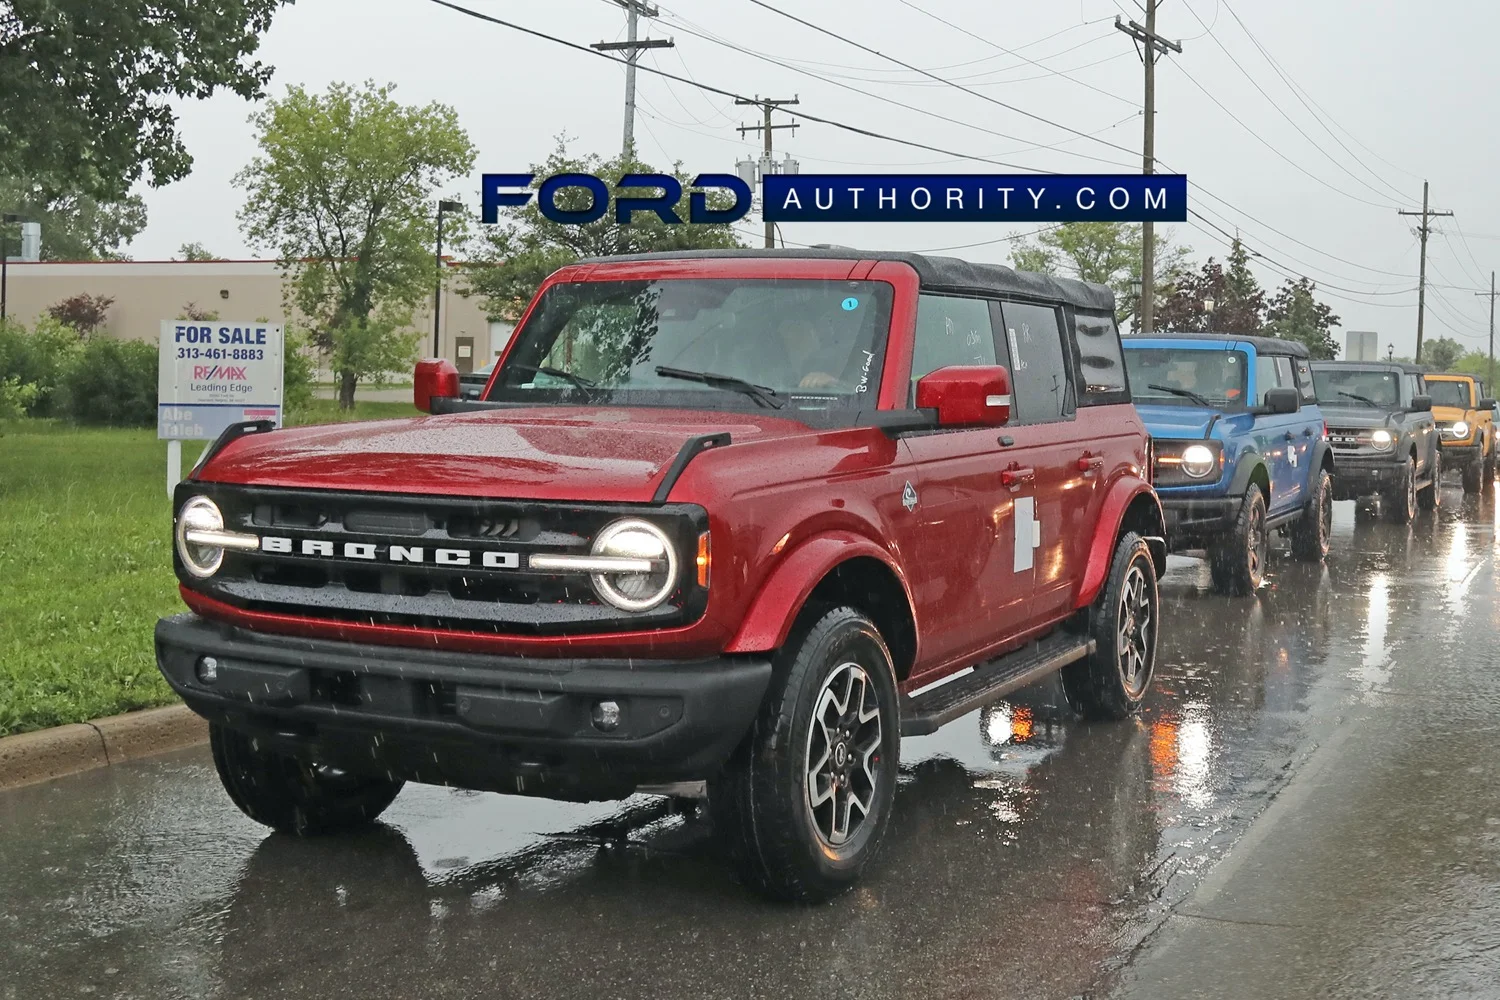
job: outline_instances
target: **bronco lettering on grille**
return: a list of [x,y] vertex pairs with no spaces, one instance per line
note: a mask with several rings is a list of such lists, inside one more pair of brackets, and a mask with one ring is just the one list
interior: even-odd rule
[[[477,566],[486,569],[511,570],[520,568],[520,556],[515,552],[464,549],[460,548],[390,545],[386,550],[383,562],[458,567]],[[291,537],[261,536],[259,549],[266,553],[382,562],[379,544],[365,542],[344,542],[341,549],[330,540],[302,539],[300,545]]]

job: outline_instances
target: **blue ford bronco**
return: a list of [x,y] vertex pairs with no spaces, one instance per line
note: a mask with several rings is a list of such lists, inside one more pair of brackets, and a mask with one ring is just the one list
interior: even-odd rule
[[1213,334],[1158,334],[1123,338],[1132,397],[1154,440],[1154,480],[1165,514],[1170,550],[1207,549],[1215,590],[1240,596],[1253,592],[1263,581],[1271,529],[1289,535],[1295,557],[1317,562],[1327,554],[1332,515],[1334,466],[1324,419],[1318,407],[1308,352],[1301,344],[1272,338]]

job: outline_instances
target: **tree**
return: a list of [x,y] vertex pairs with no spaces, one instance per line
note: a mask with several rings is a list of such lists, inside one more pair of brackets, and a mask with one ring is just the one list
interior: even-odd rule
[[[434,102],[423,107],[399,105],[391,96],[394,85],[378,87],[368,81],[362,89],[335,83],[321,96],[297,86],[250,118],[257,129],[260,153],[234,178],[248,193],[238,218],[251,245],[274,249],[288,278],[289,299],[308,321],[314,344],[328,356],[338,381],[341,408],[352,408],[357,382],[411,362],[418,333],[407,330],[414,307],[430,295],[436,281],[434,194],[447,179],[466,174],[474,164],[474,149],[451,107]],[[447,223],[444,235],[462,234],[462,218]]]
[[191,262],[216,261],[225,259],[212,254],[199,242],[190,242],[180,245],[178,251],[179,259]]
[[[1116,320],[1121,323],[1137,310],[1132,284],[1140,280],[1143,250],[1143,227],[1138,224],[1107,222],[1072,222],[1039,233],[1034,245],[1018,239],[1011,255],[1012,266],[1018,269],[1073,276],[1085,281],[1109,285],[1116,293]],[[1157,233],[1156,238],[1156,280],[1158,297],[1168,293],[1186,257],[1187,249],[1171,245],[1169,234]]]
[[193,162],[177,133],[172,99],[205,98],[225,88],[247,99],[259,99],[272,68],[249,60],[282,0],[111,0],[105,4],[83,0],[0,0],[0,139],[0,176],[29,178],[50,196],[61,193],[87,194],[108,204],[125,199],[133,183],[147,173],[153,187],[186,177]]
[[105,296],[93,296],[86,293],[82,293],[63,300],[48,308],[47,313],[53,319],[75,330],[82,337],[88,337],[108,321],[108,312],[114,301],[113,297]]
[[1465,349],[1460,343],[1450,338],[1443,337],[1425,341],[1423,345],[1422,364],[1432,370],[1438,372],[1450,371],[1458,360],[1464,355]]
[[102,202],[89,195],[77,193],[48,194],[43,184],[0,178],[0,209],[41,225],[41,260],[71,260],[120,259],[119,249],[145,228],[147,217],[144,201],[137,195],[129,195],[118,201]]
[[1330,307],[1315,298],[1316,285],[1308,278],[1302,277],[1294,281],[1289,279],[1281,285],[1267,309],[1265,331],[1270,335],[1304,344],[1314,360],[1331,360],[1337,356],[1339,347],[1331,329],[1340,325],[1340,318],[1333,314]]
[[[1224,266],[1212,257],[1196,272],[1183,272],[1176,277],[1171,292],[1160,305],[1157,312],[1158,329],[1182,332],[1199,332],[1210,331],[1254,335],[1263,327],[1266,305],[1265,295],[1248,266],[1248,252],[1236,238]],[[1215,303],[1211,312],[1204,304],[1206,300]]]
[[[514,321],[544,279],[555,269],[583,258],[660,251],[734,248],[742,245],[729,224],[668,224],[651,212],[635,212],[629,225],[617,224],[612,211],[596,222],[581,226],[560,224],[543,218],[534,200],[528,205],[506,211],[504,222],[487,229],[467,276],[468,294],[479,294],[492,315]],[[607,161],[595,153],[578,159],[567,154],[567,136],[559,136],[554,150],[546,161],[530,168],[539,178],[567,172],[582,172],[613,179],[629,173],[663,173],[633,157],[617,156]],[[589,194],[581,189],[564,189],[557,198],[558,206],[568,211],[588,208]],[[728,208],[730,197],[712,194],[709,199],[711,209]],[[692,179],[677,163],[671,172],[686,188]],[[621,194],[650,196],[655,189],[623,188]]]

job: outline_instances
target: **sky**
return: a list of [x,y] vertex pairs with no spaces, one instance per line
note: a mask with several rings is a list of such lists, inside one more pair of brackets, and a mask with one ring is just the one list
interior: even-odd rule
[[[1157,66],[1157,170],[1187,174],[1190,206],[1207,218],[1165,227],[1198,261],[1225,254],[1226,232],[1241,234],[1268,288],[1295,274],[1312,278],[1347,330],[1372,330],[1399,355],[1413,353],[1417,318],[1418,220],[1396,213],[1421,208],[1423,180],[1431,181],[1431,206],[1456,215],[1435,220],[1429,244],[1426,337],[1450,336],[1472,349],[1487,349],[1490,273],[1500,266],[1500,139],[1492,126],[1500,73],[1492,53],[1500,6],[1483,0],[1457,0],[1416,8],[1368,0],[1162,0],[1157,31],[1184,46]],[[1131,39],[1114,28],[1115,16],[1145,20],[1135,0],[766,0],[767,4],[966,89],[924,76],[746,0],[670,0],[641,33],[676,45],[643,53],[642,64],[744,96],[799,99],[805,112],[950,152],[1054,172],[1140,172],[1143,69]],[[572,152],[614,154],[622,144],[623,68],[595,56],[471,18],[427,0],[300,0],[279,12],[257,56],[275,67],[270,95],[296,83],[316,90],[336,81],[394,83],[401,102],[451,104],[479,150],[474,176],[455,180],[444,193],[477,206],[480,173],[519,171],[544,158],[564,132]],[[226,258],[261,256],[240,234],[236,214],[244,198],[230,179],[256,152],[250,103],[231,95],[178,103],[181,133],[196,162],[189,178],[159,189],[143,188],[150,223],[125,251],[137,259],[166,259],[191,240]],[[759,111],[642,70],[638,75],[637,150],[648,163],[723,172],[759,152],[759,137],[736,132]],[[775,134],[776,148],[797,158],[803,172],[1009,172],[1002,168],[809,122]],[[1008,262],[1009,236],[1037,228],[977,223],[800,224],[781,227],[789,244],[837,243],[871,249],[937,250],[976,261]],[[454,0],[472,9],[580,44],[624,38],[626,15],[612,0]],[[742,224],[747,241],[757,245],[761,229],[752,216]]]

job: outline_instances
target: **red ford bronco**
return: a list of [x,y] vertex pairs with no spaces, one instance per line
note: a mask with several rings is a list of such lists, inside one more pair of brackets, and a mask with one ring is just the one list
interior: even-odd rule
[[252,819],[293,834],[337,832],[374,820],[408,780],[574,800],[618,799],[639,792],[702,796],[749,883],[779,898],[818,899],[849,886],[874,854],[892,812],[901,736],[926,733],[1055,670],[1080,714],[1121,719],[1138,708],[1153,672],[1160,615],[1156,580],[1165,559],[1162,514],[1149,480],[1149,438],[1132,405],[1108,288],[949,259],[828,249],[650,254],[582,262],[552,274],[529,307],[480,399],[461,399],[456,371],[444,360],[417,365],[415,401],[430,417],[291,429],[239,424],[214,443],[176,492],[174,564],[189,612],[162,620],[155,631],[159,668],[188,705],[212,722],[212,754],[228,794]]

